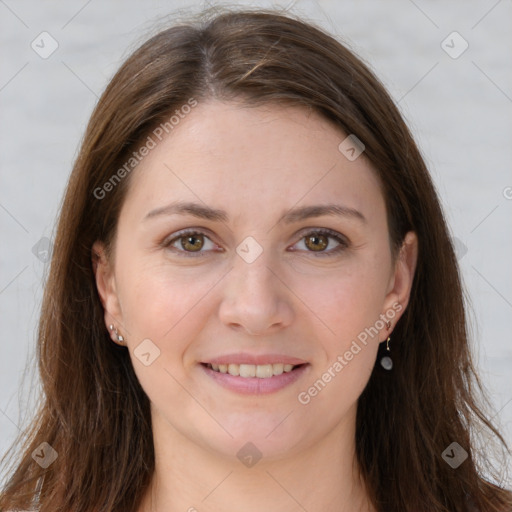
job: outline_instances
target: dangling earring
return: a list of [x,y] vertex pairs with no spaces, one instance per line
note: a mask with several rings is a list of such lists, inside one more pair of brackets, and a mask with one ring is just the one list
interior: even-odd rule
[[[389,342],[390,344],[390,338],[389,335],[386,341],[386,355],[383,356],[380,361],[381,366],[386,370],[391,370],[393,366],[393,362],[391,358],[388,354],[390,353]],[[387,321],[387,326],[389,330],[391,326],[391,325],[389,321]]]
[[118,333],[117,328],[114,327],[114,325],[110,324],[109,327],[110,330],[114,332],[117,339],[117,343],[120,345],[124,346],[124,337]]

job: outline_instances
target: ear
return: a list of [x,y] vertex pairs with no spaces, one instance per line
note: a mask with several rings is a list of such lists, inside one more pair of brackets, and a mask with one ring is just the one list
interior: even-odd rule
[[392,310],[395,312],[393,320],[390,320],[391,328],[386,331],[386,338],[390,334],[399,319],[405,311],[409,301],[411,291],[417,263],[418,249],[418,240],[415,232],[410,231],[406,234],[395,263],[394,272],[390,279],[389,289],[384,302],[384,312]]
[[92,247],[91,253],[93,269],[95,275],[96,285],[104,310],[104,318],[106,327],[110,332],[109,325],[123,326],[123,316],[117,292],[114,272],[111,264],[106,255],[104,244],[96,240]]

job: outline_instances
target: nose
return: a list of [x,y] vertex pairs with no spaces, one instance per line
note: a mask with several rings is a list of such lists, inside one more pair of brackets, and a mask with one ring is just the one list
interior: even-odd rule
[[220,320],[226,325],[233,329],[246,332],[252,335],[272,334],[290,325],[293,319],[292,293],[283,282],[284,280],[275,264],[270,268],[270,260],[264,251],[253,263],[248,263],[237,255],[234,260],[233,267],[226,277],[224,283],[222,300],[219,311]]

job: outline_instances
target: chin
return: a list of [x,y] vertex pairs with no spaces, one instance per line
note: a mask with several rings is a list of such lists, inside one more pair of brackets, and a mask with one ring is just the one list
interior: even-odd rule
[[229,436],[226,432],[219,428],[213,437],[211,431],[203,434],[203,443],[208,445],[210,450],[217,452],[224,457],[232,459],[236,457],[243,464],[247,456],[249,460],[258,459],[262,462],[281,459],[291,456],[302,448],[311,443],[311,439],[304,438],[306,432],[311,437],[311,431],[293,420],[293,413],[287,418],[288,413],[271,414],[265,413],[238,415],[222,424],[233,437]]

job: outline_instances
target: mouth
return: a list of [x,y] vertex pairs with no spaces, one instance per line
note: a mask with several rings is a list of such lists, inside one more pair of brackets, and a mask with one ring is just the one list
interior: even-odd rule
[[228,374],[232,376],[246,378],[252,378],[267,379],[287,373],[289,373],[305,365],[307,363],[295,365],[278,362],[277,363],[257,365],[253,364],[233,364],[235,363],[226,364],[200,363],[204,366],[215,372],[223,374]]
[[280,362],[261,364],[229,363],[217,362],[209,363],[203,362],[199,364],[206,376],[212,381],[223,388],[235,393],[243,395],[265,395],[277,392],[286,388],[290,387],[305,375],[308,371],[311,365],[307,363],[293,364]]

